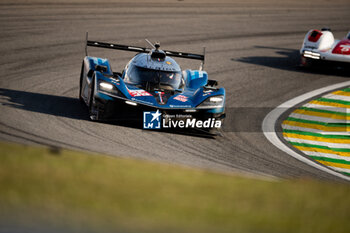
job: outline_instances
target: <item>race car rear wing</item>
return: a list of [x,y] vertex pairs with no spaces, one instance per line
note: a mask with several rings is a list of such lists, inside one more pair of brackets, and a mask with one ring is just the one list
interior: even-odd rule
[[[144,53],[148,53],[152,51],[152,49],[143,47],[134,46],[130,46],[118,44],[110,43],[95,41],[88,40],[88,33],[86,33],[86,40],[85,53],[87,57],[88,55],[87,46],[94,47],[121,50],[135,52]],[[201,63],[200,70],[202,70],[204,65],[205,59],[205,46],[203,49],[203,54],[198,54],[183,52],[178,52],[174,51],[164,50],[163,51],[167,56],[184,58],[187,59],[201,60],[202,62]]]

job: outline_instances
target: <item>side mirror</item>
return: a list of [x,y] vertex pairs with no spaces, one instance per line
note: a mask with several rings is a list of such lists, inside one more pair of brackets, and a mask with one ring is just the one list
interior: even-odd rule
[[106,66],[100,65],[96,65],[95,68],[95,70],[103,73],[108,72],[108,67]]
[[122,77],[122,73],[118,72],[113,72],[113,76],[116,77]]
[[207,85],[208,86],[213,87],[218,86],[218,82],[215,80],[208,80]]

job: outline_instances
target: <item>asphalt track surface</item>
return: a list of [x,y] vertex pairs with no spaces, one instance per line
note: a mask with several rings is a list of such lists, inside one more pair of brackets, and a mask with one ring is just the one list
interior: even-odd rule
[[[336,38],[344,37],[350,25],[350,3],[346,1],[224,1],[142,1],[130,3],[126,1],[107,1],[97,3],[93,1],[63,1],[58,2],[30,1],[0,1],[0,8],[0,140],[31,144],[38,144],[103,153],[115,156],[124,156],[228,172],[237,172],[260,176],[293,178],[306,177],[331,180],[339,179],[305,164],[291,157],[269,143],[261,131],[261,123],[268,112],[280,104],[298,95],[329,85],[349,80],[349,76],[337,71],[306,71],[298,67],[298,50],[308,29],[331,26]],[[223,136],[215,139],[172,133],[144,130],[126,125],[89,122],[86,109],[78,102],[78,83],[81,64],[84,54],[84,37],[87,30],[91,39],[116,43],[145,46],[144,38],[154,41],[160,41],[162,48],[199,53],[206,47],[207,54],[205,68],[211,79],[217,79],[227,92],[227,115]],[[110,58],[114,71],[120,71],[134,53],[100,50],[92,48],[89,54]],[[197,68],[199,63],[176,59],[183,68]]]

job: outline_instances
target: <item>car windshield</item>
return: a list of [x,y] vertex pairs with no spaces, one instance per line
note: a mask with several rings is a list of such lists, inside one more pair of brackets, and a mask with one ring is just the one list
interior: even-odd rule
[[167,88],[178,89],[181,83],[181,76],[182,78],[181,72],[167,71],[149,69],[140,67],[133,65],[131,65],[128,70],[126,76],[126,81],[133,84],[137,85],[141,85],[143,87],[147,87],[147,85],[152,85],[150,86],[158,87],[156,86],[162,87],[166,86]]

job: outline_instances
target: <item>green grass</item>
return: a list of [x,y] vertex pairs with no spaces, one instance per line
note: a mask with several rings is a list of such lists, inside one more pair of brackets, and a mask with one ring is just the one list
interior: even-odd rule
[[350,228],[350,186],[345,184],[331,183],[309,180],[293,180],[271,181],[260,180],[234,175],[229,175],[137,160],[88,154],[66,150],[52,151],[47,148],[0,143],[0,232],[6,228],[16,229],[20,232],[38,232],[97,232],[248,232],[319,232],[348,232]]

